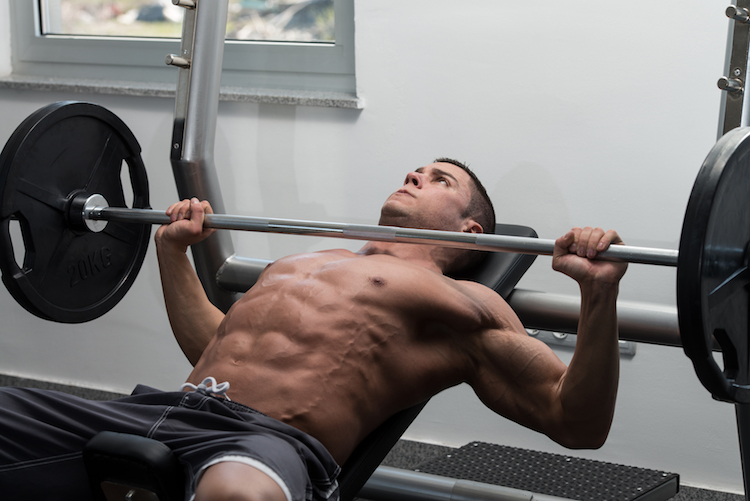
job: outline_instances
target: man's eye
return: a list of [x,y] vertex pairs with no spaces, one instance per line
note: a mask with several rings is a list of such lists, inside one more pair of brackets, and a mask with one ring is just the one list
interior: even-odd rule
[[449,185],[448,180],[445,178],[439,178],[438,181],[439,182],[447,186]]

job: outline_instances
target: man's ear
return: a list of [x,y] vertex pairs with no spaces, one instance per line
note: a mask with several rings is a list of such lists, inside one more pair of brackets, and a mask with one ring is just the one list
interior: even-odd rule
[[472,219],[468,219],[465,223],[462,232],[473,233],[484,233],[483,228],[480,224]]

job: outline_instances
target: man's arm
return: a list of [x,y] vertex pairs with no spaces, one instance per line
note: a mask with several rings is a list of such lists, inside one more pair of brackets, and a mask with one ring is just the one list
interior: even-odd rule
[[206,202],[199,202],[196,198],[174,204],[166,211],[172,222],[159,228],[155,236],[156,247],[164,296],[168,315],[175,338],[189,361],[195,365],[224,318],[224,314],[210,302],[195,271],[190,263],[186,254],[188,246],[207,238],[214,230],[203,228],[204,213],[212,213],[210,205]]
[[602,446],[610,429],[614,411],[619,375],[619,355],[616,306],[619,281],[628,266],[624,263],[615,263],[590,259],[613,244],[622,243],[617,233],[588,228],[574,230],[557,240],[553,257],[553,268],[574,278],[579,284],[581,292],[581,308],[575,354],[567,368],[547,346],[526,334],[518,318],[505,303],[496,307],[496,314],[503,319],[502,328],[487,332],[482,338],[483,355],[479,355],[476,375],[470,382],[481,399],[492,409],[524,425],[542,432],[564,446],[575,448],[596,448]]

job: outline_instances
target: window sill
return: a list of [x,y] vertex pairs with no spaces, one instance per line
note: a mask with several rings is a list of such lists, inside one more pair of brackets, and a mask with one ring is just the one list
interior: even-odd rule
[[[176,93],[176,84],[129,82],[118,81],[54,78],[18,75],[0,77],[0,88],[22,90],[110,94],[146,97],[159,97],[174,98]],[[253,103],[327,107],[354,109],[364,109],[363,100],[353,95],[341,92],[301,91],[277,89],[221,87],[219,101],[248,102]]]

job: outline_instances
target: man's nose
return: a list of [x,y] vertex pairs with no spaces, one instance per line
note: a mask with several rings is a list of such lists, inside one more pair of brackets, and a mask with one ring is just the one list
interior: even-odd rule
[[416,172],[410,172],[407,176],[406,182],[415,186],[420,189],[423,185],[423,174]]

